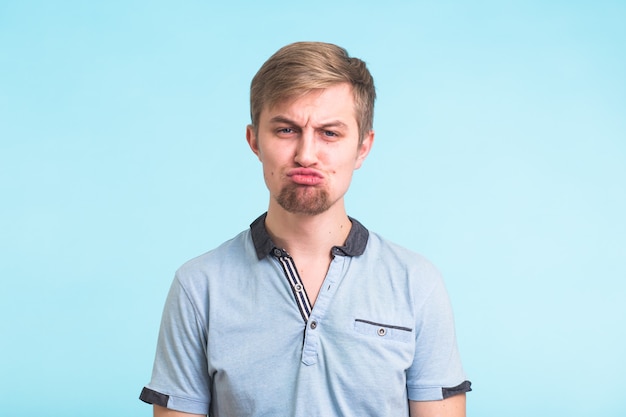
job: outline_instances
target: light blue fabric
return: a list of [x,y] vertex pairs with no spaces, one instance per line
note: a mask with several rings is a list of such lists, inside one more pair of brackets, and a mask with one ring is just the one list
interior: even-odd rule
[[218,417],[231,416],[324,416],[408,416],[408,400],[442,400],[442,389],[456,387],[465,381],[454,333],[453,317],[443,281],[434,267],[420,256],[370,233],[364,252],[357,256],[334,256],[309,320],[305,323],[296,305],[292,291],[277,259],[270,255],[258,259],[251,231],[247,230],[214,250],[188,262],[178,270],[165,305],[152,379],[146,388],[168,396],[167,408]]

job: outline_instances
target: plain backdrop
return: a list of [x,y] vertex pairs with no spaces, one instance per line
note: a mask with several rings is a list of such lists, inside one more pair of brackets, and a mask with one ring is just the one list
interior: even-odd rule
[[443,271],[455,311],[459,344],[474,391],[467,396],[469,417],[626,416],[626,219],[626,3],[622,1],[342,1],[61,1],[1,0],[0,11],[0,414],[8,416],[150,416],[152,408],[136,399],[150,376],[162,305],[175,271],[183,262],[210,249],[244,229],[266,209],[268,198],[259,163],[245,143],[249,82],[262,63],[282,45],[303,39],[337,43],[367,62],[377,83],[374,148],[346,197],[349,213],[373,230],[430,258]]

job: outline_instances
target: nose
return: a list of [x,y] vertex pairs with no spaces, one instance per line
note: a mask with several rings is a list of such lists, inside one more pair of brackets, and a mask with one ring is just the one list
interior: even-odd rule
[[308,167],[314,165],[317,161],[316,143],[313,131],[304,130],[302,133],[298,141],[298,144],[296,150],[296,154],[294,159],[297,164],[303,167]]

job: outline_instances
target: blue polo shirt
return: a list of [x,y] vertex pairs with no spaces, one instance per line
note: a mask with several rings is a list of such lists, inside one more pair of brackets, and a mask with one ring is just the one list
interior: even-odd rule
[[265,228],[263,214],[247,230],[213,250],[188,262],[177,271],[164,308],[152,378],[139,397],[144,401],[180,411],[221,417],[270,416],[377,416],[408,416],[408,401],[439,400],[471,389],[463,371],[455,339],[453,315],[443,281],[435,268],[422,257],[387,241],[352,219],[352,227],[344,246],[332,248],[332,260],[315,304],[311,306],[292,259],[287,252],[273,244]]

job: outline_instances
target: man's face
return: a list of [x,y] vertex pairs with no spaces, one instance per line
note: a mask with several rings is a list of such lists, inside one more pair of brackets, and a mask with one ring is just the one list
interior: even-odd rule
[[339,84],[325,89],[315,90],[299,98],[283,101],[270,108],[265,108],[261,111],[256,134],[252,126],[248,126],[246,136],[251,148],[263,164],[264,179],[271,195],[270,208],[274,203],[293,214],[317,215],[333,208],[343,208],[343,197],[348,189],[354,170],[359,168],[370,150],[375,135],[369,131],[360,147],[352,87],[348,84]]

